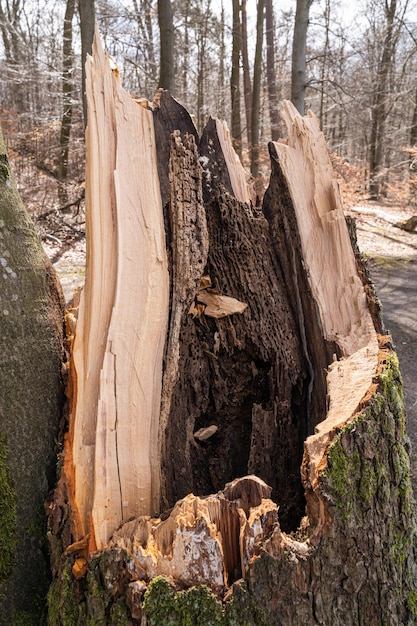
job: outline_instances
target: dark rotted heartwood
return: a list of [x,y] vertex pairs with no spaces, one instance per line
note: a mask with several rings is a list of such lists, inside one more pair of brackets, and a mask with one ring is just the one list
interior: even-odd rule
[[[180,351],[178,380],[173,390],[166,434],[167,459],[163,469],[166,482],[166,505],[173,506],[176,500],[190,493],[207,494],[220,490],[227,482],[250,473],[258,475],[273,488],[272,496],[280,507],[280,522],[284,530],[295,529],[304,513],[305,504],[300,474],[304,440],[325,413],[325,369],[331,360],[333,350],[322,339],[294,233],[295,225],[290,198],[276,162],[273,182],[265,197],[263,210],[237,201],[233,194],[227,167],[216,131],[215,120],[210,120],[200,140],[199,153],[203,169],[203,196],[208,229],[209,251],[204,273],[210,276],[213,290],[249,304],[243,314],[216,319],[204,315],[194,320],[184,308],[179,341]],[[207,441],[198,441],[192,436],[198,429],[213,425],[219,428]],[[180,115],[173,120],[173,104],[163,107],[169,111],[171,128],[180,126],[184,117],[181,106],[177,105]],[[170,210],[168,201],[164,207],[169,220]],[[196,154],[193,167],[199,168]],[[161,102],[171,97],[163,94]]]

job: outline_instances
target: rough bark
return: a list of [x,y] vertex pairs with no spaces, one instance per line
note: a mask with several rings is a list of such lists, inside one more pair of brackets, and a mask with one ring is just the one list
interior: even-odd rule
[[44,623],[46,612],[46,594],[49,583],[49,563],[44,502],[56,479],[57,440],[64,400],[63,367],[64,354],[63,339],[63,296],[53,269],[42,248],[34,227],[21,202],[9,164],[3,140],[0,132],[0,423],[0,623],[5,625],[16,624],[38,625]]
[[[398,363],[382,327],[375,298],[360,257],[354,255],[325,143],[315,117],[302,118],[288,102],[283,110],[288,132],[288,142],[270,144],[271,180],[261,208],[254,207],[244,173],[223,124],[212,118],[198,141],[187,114],[165,91],[154,102],[155,141],[149,143],[142,167],[153,161],[157,145],[162,161],[159,167],[170,277],[169,318],[162,371],[154,369],[154,380],[145,387],[148,395],[158,380],[162,386],[158,439],[161,487],[159,517],[139,513],[108,535],[107,544],[94,551],[87,525],[76,535],[77,497],[65,502],[71,473],[60,481],[50,522],[53,539],[55,579],[49,594],[51,625],[70,623],[167,624],[340,625],[413,623],[417,614],[414,512]],[[104,197],[114,168],[99,168]],[[159,342],[149,342],[143,354],[147,363],[159,351]],[[111,75],[112,86],[105,97],[126,101]],[[131,447],[126,445],[127,461],[135,462]],[[102,83],[98,80],[97,90],[102,98]],[[132,324],[140,332],[140,318]],[[152,410],[146,418],[155,423]],[[145,130],[134,126],[139,137]]]

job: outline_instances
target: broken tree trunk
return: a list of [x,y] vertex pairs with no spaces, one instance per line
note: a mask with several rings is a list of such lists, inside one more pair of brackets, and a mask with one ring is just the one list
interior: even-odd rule
[[88,266],[73,344],[70,423],[66,438],[64,466],[50,519],[54,579],[49,596],[49,623],[204,624],[412,624],[416,614],[415,524],[398,363],[380,321],[377,301],[359,255],[355,259],[325,143],[314,115],[302,118],[288,102],[282,110],[289,137],[285,143],[270,143],[271,176],[261,209],[252,205],[252,192],[224,124],[212,118],[199,138],[186,111],[165,91],[151,103],[134,101],[121,87],[96,39],[93,57],[88,63],[90,105],[87,156]]

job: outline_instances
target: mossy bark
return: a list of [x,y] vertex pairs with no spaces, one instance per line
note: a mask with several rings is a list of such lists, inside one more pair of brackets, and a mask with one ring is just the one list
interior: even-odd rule
[[22,204],[10,169],[3,139],[0,132],[0,412],[0,482],[0,624],[41,624],[45,611],[45,598],[48,585],[48,554],[44,500],[54,481],[57,451],[57,436],[63,405],[62,361],[63,357],[63,298],[52,267],[44,252],[33,225]]
[[81,581],[75,581],[70,572],[71,558],[67,558],[60,578],[56,580],[50,595],[50,626],[73,624],[97,624],[165,626],[268,626],[272,625],[293,626],[325,624],[335,626],[411,625],[417,623],[417,604],[416,531],[413,498],[409,472],[408,441],[406,437],[400,375],[396,355],[385,348],[382,366],[374,396],[370,403],[337,434],[329,449],[327,467],[321,474],[318,489],[329,523],[324,531],[306,541],[299,535],[298,540],[283,546],[274,531],[252,561],[246,581],[236,581],[224,598],[217,597],[205,585],[178,591],[167,578],[158,577],[149,582],[131,580],[130,556],[122,550],[103,551],[90,559],[87,576]]

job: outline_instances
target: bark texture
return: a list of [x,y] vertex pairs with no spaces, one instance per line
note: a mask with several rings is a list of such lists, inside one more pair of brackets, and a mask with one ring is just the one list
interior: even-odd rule
[[[49,593],[50,625],[73,623],[217,625],[413,624],[417,618],[414,503],[412,495],[399,370],[388,337],[384,337],[376,299],[359,255],[355,259],[324,141],[314,117],[301,118],[289,103],[283,108],[289,136],[286,144],[270,144],[271,180],[260,209],[251,202],[252,193],[223,124],[212,118],[200,138],[190,128],[189,115],[164,91],[152,104],[170,278],[169,322],[164,352],[159,433],[161,497],[159,516],[139,515],[121,525],[100,550],[93,550],[88,535],[78,536],[67,507],[65,475],[58,487],[50,525],[53,536],[55,578]],[[150,359],[159,345],[147,343],[146,359]]]
[[46,595],[49,583],[49,563],[44,502],[56,479],[57,440],[64,399],[63,366],[64,355],[63,338],[63,296],[53,269],[42,248],[34,227],[21,202],[8,162],[3,139],[0,132],[0,441],[0,623],[8,626],[12,624],[43,624],[46,616]]

